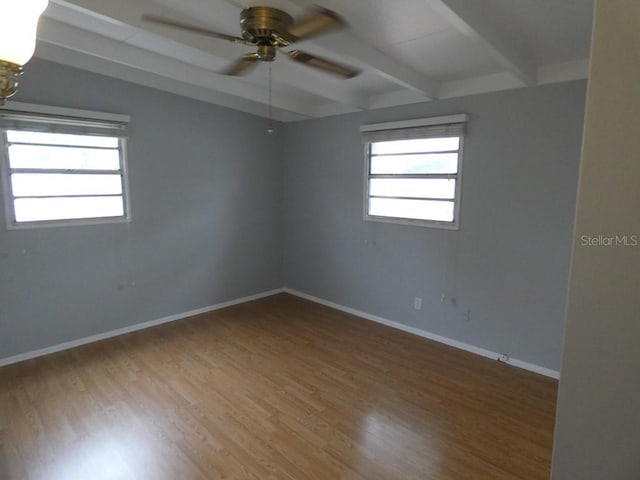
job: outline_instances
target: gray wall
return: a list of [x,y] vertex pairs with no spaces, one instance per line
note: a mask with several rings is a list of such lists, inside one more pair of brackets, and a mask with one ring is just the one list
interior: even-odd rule
[[[566,339],[559,392],[552,476],[553,480],[637,480],[640,476],[640,244],[640,187],[640,138],[638,134],[640,66],[640,3],[635,0],[600,0],[596,3],[595,24],[585,128],[584,152],[581,165],[574,245],[568,301]],[[626,243],[587,247],[583,242],[583,236],[599,239],[598,234],[608,237],[629,235]]]
[[129,224],[119,224],[6,231],[4,217],[0,221],[0,359],[29,351],[245,296],[282,286],[281,257],[281,167],[278,136],[266,135],[266,121],[260,118],[36,59],[31,61],[15,100],[131,115],[128,161],[133,221]]
[[[285,283],[287,287],[381,317],[549,368],[559,370],[584,108],[585,82],[575,82],[468,97],[288,124],[284,128],[284,213]],[[358,137],[361,124],[467,112],[470,116],[465,148],[460,231],[452,231],[363,221],[363,147]],[[423,311],[413,310],[413,297],[423,297]],[[470,322],[463,320],[466,310],[470,310]],[[442,293],[449,299],[441,303]]]
[[[578,82],[468,97],[288,124],[267,136],[264,119],[36,59],[31,62],[16,100],[132,115],[128,152],[133,222],[123,224],[9,231],[0,225],[0,358],[285,286],[347,306],[552,369],[558,369],[561,342],[586,83]],[[451,231],[362,221],[364,159],[358,131],[360,124],[454,113],[470,114],[466,147],[460,231]],[[423,297],[423,311],[413,311],[413,296]],[[463,319],[468,309],[472,320]]]

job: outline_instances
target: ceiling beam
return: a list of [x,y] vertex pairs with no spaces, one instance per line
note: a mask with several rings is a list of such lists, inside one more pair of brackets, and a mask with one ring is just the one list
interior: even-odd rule
[[417,92],[412,90],[402,89],[380,94],[372,95],[369,99],[370,109],[384,108],[389,107],[410,104],[419,103],[429,101]]
[[[312,70],[308,67],[291,63],[289,59],[284,55],[279,55],[280,59],[277,66],[272,68],[273,81],[281,85],[286,84],[327,100],[352,107],[356,110],[363,110],[367,109],[369,105],[367,96],[356,92],[347,88],[345,84],[348,80],[340,79],[335,79],[324,73]],[[292,77],[295,77],[295,82],[292,81]]]
[[[175,59],[135,47],[122,48],[121,42],[44,17],[39,26],[38,37],[40,41],[73,51],[107,60],[137,70],[148,72],[192,85],[211,89],[246,100],[264,104],[268,102],[268,90],[239,80],[234,77],[228,77],[206,69],[181,62]],[[313,117],[314,106],[273,91],[272,101],[275,108],[295,113],[307,117]]]
[[[121,64],[115,63],[109,60],[70,50],[60,46],[39,41],[34,57],[90,72],[123,80],[137,84],[215,105],[267,118],[269,114],[268,105],[233,96],[204,87],[189,84],[153,73],[141,70],[137,70]],[[285,122],[303,120],[310,117],[272,107],[271,116],[274,120]]]
[[501,26],[487,15],[488,9],[482,7],[483,1],[471,0],[427,0],[428,4],[462,33],[475,39],[508,71],[514,75],[521,83],[528,86],[535,85],[537,81],[536,73],[537,69],[535,63],[528,53],[520,46],[516,40],[508,35]]
[[405,65],[394,58],[378,50],[349,32],[339,32],[314,39],[313,43],[323,48],[338,54],[344,54],[358,61],[381,76],[399,85],[422,94],[428,100],[437,98],[440,84],[436,80]]
[[538,70],[538,83],[541,85],[549,83],[555,83],[567,81],[587,79],[589,75],[589,58],[578,60],[574,60],[561,63],[542,66]]
[[[143,12],[158,12],[159,6],[147,1],[112,0],[108,2],[92,0],[53,0],[45,16],[81,29],[91,24],[91,31],[136,47],[198,67],[203,67],[209,70],[221,70],[248,50],[230,44],[141,22],[140,17]],[[342,80],[335,79],[329,75],[311,71],[307,68],[290,62],[283,55],[277,67],[273,69],[274,78],[280,85],[285,84],[327,100],[348,105],[358,110],[364,110],[368,105],[366,96],[357,92]],[[227,6],[225,13],[216,8],[218,14],[230,16],[236,21],[239,11],[235,8]]]

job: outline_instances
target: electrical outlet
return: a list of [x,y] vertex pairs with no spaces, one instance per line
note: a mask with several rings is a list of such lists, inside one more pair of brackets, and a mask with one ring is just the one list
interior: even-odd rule
[[417,310],[421,310],[422,308],[422,298],[418,297],[415,297],[414,300],[414,309]]
[[504,353],[505,354],[501,354],[498,358],[498,361],[504,363],[508,363],[510,358],[510,357],[508,354]]
[[469,322],[471,321],[471,314],[470,309],[467,309],[464,313],[464,321]]

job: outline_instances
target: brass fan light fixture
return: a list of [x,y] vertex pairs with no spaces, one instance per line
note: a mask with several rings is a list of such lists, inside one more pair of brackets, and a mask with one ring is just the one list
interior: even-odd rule
[[234,76],[245,74],[260,61],[271,62],[275,60],[277,52],[281,51],[294,61],[334,74],[343,78],[352,78],[359,74],[359,70],[298,50],[285,51],[280,50],[299,40],[304,40],[329,31],[346,26],[345,21],[337,14],[327,9],[318,7],[296,21],[288,14],[276,8],[256,6],[245,9],[240,14],[241,37],[232,36],[196,26],[176,21],[170,18],[154,15],[143,15],[142,20],[216,38],[239,44],[257,47],[256,51],[244,55],[222,73]]
[[49,0],[20,0],[3,9],[3,24],[0,30],[0,105],[4,104],[5,99],[11,96],[18,90],[19,79],[23,72],[23,67],[31,58],[35,50],[38,19],[47,6]]

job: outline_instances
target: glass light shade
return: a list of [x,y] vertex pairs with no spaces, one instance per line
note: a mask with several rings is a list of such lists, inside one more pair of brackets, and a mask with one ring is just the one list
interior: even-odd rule
[[28,62],[33,55],[35,49],[37,24],[40,16],[48,5],[48,0],[17,0],[12,2],[3,9],[2,18],[2,26],[0,29],[0,60],[22,66]]

